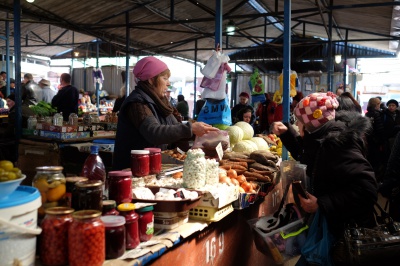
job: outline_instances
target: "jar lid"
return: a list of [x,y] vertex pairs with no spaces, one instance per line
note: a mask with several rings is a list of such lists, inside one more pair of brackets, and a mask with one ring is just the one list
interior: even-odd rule
[[160,153],[161,151],[161,149],[159,148],[146,148],[143,150],[148,150],[152,153]]
[[151,206],[147,206],[136,210],[136,212],[140,212],[138,213],[152,211],[154,209],[153,205],[149,205]]
[[126,171],[120,170],[122,171],[111,171],[107,174],[110,176],[127,176],[131,177],[132,176],[132,172],[130,171]]
[[103,222],[106,228],[107,227],[114,227],[124,225],[126,221],[125,219],[126,218],[122,216],[108,215],[107,216],[103,216],[100,218]]
[[72,215],[74,219],[86,219],[100,217],[102,213],[100,211],[94,210],[79,210],[81,211],[74,212]]
[[82,188],[85,187],[93,187],[102,186],[103,182],[99,180],[86,180],[88,181],[83,181],[75,183],[75,186]]
[[36,171],[62,171],[64,168],[61,166],[39,166],[41,167],[36,167]]
[[130,211],[135,210],[135,204],[131,203],[123,203],[119,205],[118,206],[118,210],[121,211]]
[[131,150],[131,154],[143,154],[141,155],[145,154],[149,154],[151,152],[147,150]]
[[59,215],[66,214],[70,214],[74,212],[74,210],[73,208],[65,207],[53,207],[45,209],[45,213],[48,214]]
[[77,176],[75,177],[67,177],[65,178],[66,182],[70,183],[74,183],[79,182],[86,181],[89,179],[85,177],[81,177]]
[[115,208],[116,208],[116,201],[114,200],[104,200],[102,201],[103,207],[103,209],[109,210]]

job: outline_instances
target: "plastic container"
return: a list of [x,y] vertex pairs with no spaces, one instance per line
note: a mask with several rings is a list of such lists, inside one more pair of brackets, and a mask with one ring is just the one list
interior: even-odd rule
[[40,236],[40,240],[39,251],[41,261],[43,265],[48,266],[60,266],[68,264],[68,229],[72,222],[72,214],[74,211],[74,209],[66,207],[53,207],[45,210],[46,215],[41,223],[42,232]]
[[11,266],[16,265],[13,263],[19,263],[22,265],[35,265],[36,241],[36,237],[43,231],[37,227],[38,208],[41,206],[41,197],[38,189],[30,186],[19,186],[8,198],[0,201],[0,261],[2,266]]
[[137,213],[135,211],[135,205],[131,203],[126,203],[118,205],[118,209],[120,213],[120,215],[125,217],[126,223],[125,222],[126,236],[126,249],[133,249],[137,247],[140,243],[139,232],[139,226],[138,221],[139,217]]
[[150,152],[149,156],[150,166],[150,174],[158,174],[161,172],[162,166],[161,149],[159,148],[146,148],[143,150],[149,150]]
[[2,200],[6,198],[16,190],[24,179],[26,178],[26,175],[22,175],[21,178],[16,179],[12,180],[4,181],[0,182],[0,200]]
[[146,207],[138,209],[136,211],[139,215],[139,237],[141,242],[145,242],[150,240],[153,236],[154,232],[154,223],[153,206],[146,206]]
[[36,167],[36,174],[33,180],[32,185],[38,189],[42,197],[42,205],[39,211],[39,217],[44,217],[44,211],[46,208],[60,206],[68,206],[65,200],[66,190],[66,181],[65,177],[62,172],[64,168],[61,166],[42,166],[40,167]]
[[84,210],[73,213],[73,221],[69,228],[68,235],[69,261],[69,266],[102,266],[105,260],[105,228],[104,223],[100,220],[101,213],[100,211],[90,210]]
[[204,207],[200,206],[194,208],[189,211],[189,217],[190,219],[199,220],[210,222],[215,222],[219,221],[223,218],[230,214],[234,210],[232,204],[230,204],[220,208],[208,207]]
[[103,196],[102,187],[102,182],[98,180],[89,180],[75,183],[75,188],[72,193],[72,208],[77,211],[82,210],[95,210],[102,211],[102,200]]
[[103,200],[103,209],[102,216],[113,215],[119,215],[119,213],[115,206],[117,206],[115,200]]
[[131,171],[112,171],[108,173],[109,192],[108,190],[110,200],[115,200],[117,205],[121,204],[122,203],[128,203],[132,201],[132,175]]
[[126,249],[126,241],[125,222],[125,218],[122,216],[102,216],[101,219],[105,226],[105,230],[106,252],[106,259],[114,259],[119,257],[123,255]]
[[66,196],[65,194],[66,204],[69,207],[73,206],[72,205],[72,193],[75,188],[75,183],[79,182],[86,181],[89,179],[85,177],[66,177]]
[[105,166],[100,156],[99,155],[99,147],[96,145],[92,145],[91,148],[91,152],[90,154],[85,161],[82,169],[81,176],[86,177],[90,180],[98,180],[103,182],[103,191],[104,195],[107,195],[106,190],[107,192],[108,187],[106,183],[106,173]]
[[135,177],[141,177],[149,175],[150,171],[150,162],[149,155],[151,153],[147,150],[131,150],[131,167],[132,175]]

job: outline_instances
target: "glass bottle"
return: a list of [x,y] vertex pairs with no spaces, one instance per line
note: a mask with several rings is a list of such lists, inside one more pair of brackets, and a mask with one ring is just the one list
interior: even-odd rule
[[37,120],[36,116],[30,116],[27,121],[27,129],[36,129],[37,121]]
[[46,266],[60,266],[68,264],[68,230],[73,220],[71,215],[74,211],[74,209],[66,207],[53,207],[45,210],[46,214],[40,225],[42,229],[40,236],[40,244],[39,253],[42,264]]
[[64,175],[62,172],[64,167],[60,166],[43,166],[39,167],[36,167],[36,174],[33,179],[32,186],[37,188],[41,194],[42,201],[42,205],[38,211],[39,217],[44,217],[44,210],[47,208],[59,206],[66,206],[65,196],[66,192],[66,180]]
[[124,203],[117,206],[120,213],[120,215],[125,217],[126,223],[125,222],[126,234],[126,249],[133,249],[137,247],[140,243],[139,232],[139,228],[138,221],[139,217],[137,213],[135,211],[135,205],[132,203]]
[[69,120],[68,124],[72,126],[77,126],[78,124],[78,115],[75,113],[71,113],[69,116]]
[[121,216],[102,216],[101,219],[105,226],[105,231],[106,253],[106,259],[114,259],[119,257],[123,255],[126,249],[126,242],[125,221],[125,217]]
[[90,210],[84,210],[73,213],[73,221],[69,228],[68,233],[69,263],[70,266],[102,266],[105,260],[105,228],[104,223],[100,220],[101,213],[100,211]]
[[72,197],[71,206],[76,210],[90,210],[88,209],[102,211],[102,204],[103,192],[102,187],[103,183],[98,180],[89,180],[75,183],[75,188],[72,193]]
[[155,208],[151,205],[152,206],[147,206],[143,208],[137,209],[136,211],[139,215],[139,237],[141,242],[149,241],[152,237],[154,233],[154,220],[153,209]]
[[105,166],[99,154],[99,146],[95,145],[91,145],[91,151],[90,155],[86,159],[82,168],[81,176],[86,177],[90,180],[99,180],[103,182],[103,194],[107,196],[108,184],[106,184],[106,173]]

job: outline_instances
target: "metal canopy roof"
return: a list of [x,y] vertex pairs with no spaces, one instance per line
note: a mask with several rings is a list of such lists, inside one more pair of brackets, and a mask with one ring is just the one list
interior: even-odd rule
[[[72,51],[79,50],[79,57],[94,57],[96,49],[93,42],[101,42],[100,56],[117,56],[126,54],[126,43],[129,42],[129,53],[133,55],[155,54],[172,56],[189,60],[207,61],[215,44],[215,0],[95,0],[70,0],[66,1],[48,0],[36,0],[32,3],[21,0],[21,42],[23,54],[33,54],[57,58],[73,56]],[[291,0],[292,18],[292,62],[306,58],[311,60],[324,59],[328,56],[328,40],[332,39],[332,54],[339,53],[343,55],[346,41],[348,45],[346,57],[350,58],[371,57],[394,57],[399,46],[400,20],[400,1],[378,0]],[[224,32],[221,47],[234,60],[242,64],[255,65],[257,61],[272,65],[282,61],[283,53],[283,17],[284,1],[274,0],[223,0],[223,28],[231,21],[236,25],[235,35],[228,35]],[[2,0],[0,4],[0,21],[9,21],[11,50],[13,50],[13,0]],[[0,37],[0,47],[5,55],[5,39]],[[329,16],[332,10],[332,35],[329,34]],[[0,36],[6,36],[5,23],[0,26]],[[129,41],[125,40],[129,31]]]

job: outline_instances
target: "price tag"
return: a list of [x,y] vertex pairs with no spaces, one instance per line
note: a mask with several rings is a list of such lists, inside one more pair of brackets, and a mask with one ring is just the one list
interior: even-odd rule
[[216,150],[218,155],[219,160],[222,160],[223,156],[223,150],[221,142],[216,146]]

